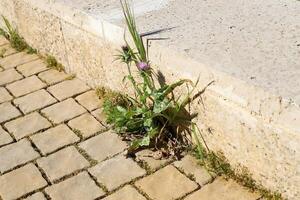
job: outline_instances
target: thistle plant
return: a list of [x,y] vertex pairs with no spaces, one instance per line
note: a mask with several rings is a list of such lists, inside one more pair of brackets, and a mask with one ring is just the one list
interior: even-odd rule
[[[125,40],[126,45],[122,47],[116,59],[127,65],[128,73],[124,80],[129,80],[133,86],[134,92],[134,96],[126,96],[120,101],[115,101],[111,99],[106,99],[104,105],[104,111],[107,117],[107,122],[112,125],[117,132],[123,136],[131,139],[131,145],[127,153],[133,153],[139,149],[150,147],[161,150],[164,155],[171,155],[178,156],[182,150],[191,145],[192,136],[196,131],[196,125],[191,121],[195,116],[185,109],[197,96],[195,89],[198,81],[194,84],[191,80],[183,79],[171,84],[164,84],[157,86],[155,79],[156,75],[151,66],[151,62],[148,59],[146,49],[144,45],[143,40],[138,31],[133,13],[127,1],[123,0],[121,2],[126,24],[133,42],[133,47]],[[185,89],[186,94],[177,96],[174,91],[181,87],[181,91]],[[133,67],[137,72],[137,76],[133,76]]]

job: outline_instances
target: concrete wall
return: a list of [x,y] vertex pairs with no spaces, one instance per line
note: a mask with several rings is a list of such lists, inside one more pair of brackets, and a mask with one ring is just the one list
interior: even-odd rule
[[[153,66],[161,71],[166,77],[167,81],[173,81],[179,78],[188,78],[194,80],[200,75],[200,89],[214,79],[215,83],[208,88],[202,97],[203,103],[195,102],[192,109],[199,113],[198,122],[203,131],[210,148],[216,151],[222,151],[232,164],[236,166],[241,165],[247,167],[259,183],[272,190],[278,190],[286,197],[290,199],[300,199],[299,187],[300,183],[300,107],[290,100],[271,94],[264,90],[206,66],[197,61],[193,60],[170,49],[160,46],[159,42],[152,42],[149,53]],[[122,79],[127,69],[113,60],[117,50],[123,41],[123,29],[115,25],[94,16],[89,15],[77,9],[69,7],[54,0],[0,0],[0,12],[16,25],[28,43],[43,53],[53,54],[65,67],[68,72],[73,73],[92,86],[102,86],[121,91],[129,91],[122,83]]]

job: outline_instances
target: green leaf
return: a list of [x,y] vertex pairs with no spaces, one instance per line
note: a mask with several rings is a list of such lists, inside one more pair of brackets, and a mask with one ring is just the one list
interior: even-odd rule
[[167,99],[166,98],[162,101],[155,101],[154,103],[153,112],[156,113],[160,113],[166,110],[170,106],[171,102]]

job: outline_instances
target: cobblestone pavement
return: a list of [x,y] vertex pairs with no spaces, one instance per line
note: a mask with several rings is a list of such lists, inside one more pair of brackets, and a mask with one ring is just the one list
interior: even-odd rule
[[18,53],[10,47],[6,40],[0,37],[0,52],[5,52],[0,60],[0,199],[6,200],[15,199],[40,200],[46,199],[63,200],[88,200],[93,199],[116,200],[171,200],[175,199],[192,200],[254,200],[259,199],[260,195],[248,191],[233,181],[227,181],[220,177],[213,179],[205,169],[197,165],[197,161],[191,156],[187,155],[181,161],[163,160],[154,160],[149,150],[138,152],[136,160],[124,157],[124,152],[128,146],[113,131],[106,128],[101,108],[101,102],[92,89],[76,78],[71,79],[69,75],[50,69],[35,55],[30,55],[22,52]]

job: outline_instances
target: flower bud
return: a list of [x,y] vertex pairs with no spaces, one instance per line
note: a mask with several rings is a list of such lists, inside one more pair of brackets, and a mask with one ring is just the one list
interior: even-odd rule
[[137,65],[138,69],[144,71],[148,70],[150,67],[150,65],[146,62],[138,62]]

